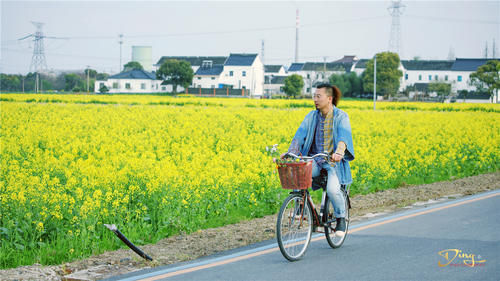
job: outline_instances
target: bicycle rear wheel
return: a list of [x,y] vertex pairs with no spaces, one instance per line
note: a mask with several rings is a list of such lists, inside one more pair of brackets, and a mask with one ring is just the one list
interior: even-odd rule
[[333,201],[327,198],[325,207],[326,209],[324,213],[327,217],[327,225],[325,225],[325,235],[327,240],[329,244],[332,248],[337,248],[341,247],[347,237],[349,225],[349,207],[348,198],[346,192],[342,191],[344,197],[345,207],[345,216],[346,228],[345,235],[341,236],[336,235],[334,230],[336,226],[336,219],[333,205]]
[[285,258],[291,261],[297,261],[303,257],[311,241],[313,226],[313,219],[311,209],[309,205],[301,194],[293,194],[286,198],[280,209],[277,222],[277,238],[279,247],[281,252]]

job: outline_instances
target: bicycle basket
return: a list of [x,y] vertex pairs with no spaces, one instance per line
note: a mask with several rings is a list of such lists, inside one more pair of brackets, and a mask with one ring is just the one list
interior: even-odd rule
[[279,175],[282,188],[287,189],[306,189],[311,187],[312,181],[312,161],[306,161],[308,162],[285,163],[281,163],[277,165]]

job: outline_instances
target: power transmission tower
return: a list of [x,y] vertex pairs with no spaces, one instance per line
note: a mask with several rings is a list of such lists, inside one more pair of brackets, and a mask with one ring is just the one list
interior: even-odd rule
[[488,42],[486,41],[485,45],[484,54],[484,58],[488,58]]
[[401,34],[400,17],[403,13],[405,5],[401,3],[401,0],[392,1],[391,6],[387,9],[392,17],[391,31],[389,45],[389,51],[396,53],[401,56],[400,54],[401,50]]
[[34,34],[30,34],[17,40],[23,40],[34,36],[34,49],[29,71],[32,72],[34,71],[36,75],[35,86],[35,92],[38,92],[40,89],[39,76],[39,72],[42,71],[47,70],[47,65],[44,50],[43,38],[56,39],[67,39],[67,38],[47,36],[44,35],[42,29],[44,23],[38,22],[33,22],[32,20],[32,24],[36,26],[36,31]]

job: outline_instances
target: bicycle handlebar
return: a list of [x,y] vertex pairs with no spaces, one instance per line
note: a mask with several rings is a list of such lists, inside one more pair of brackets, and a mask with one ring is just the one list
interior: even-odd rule
[[308,160],[312,159],[316,157],[321,157],[328,158],[329,156],[328,154],[324,153],[319,153],[312,156],[297,156],[296,154],[289,152],[287,153],[286,153],[284,157],[290,156],[294,158],[300,158],[298,159]]

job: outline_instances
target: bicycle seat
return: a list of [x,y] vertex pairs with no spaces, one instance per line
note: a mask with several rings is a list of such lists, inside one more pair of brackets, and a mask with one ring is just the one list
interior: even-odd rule
[[319,176],[315,177],[312,178],[312,190],[315,191],[321,188],[324,189],[326,188],[327,181],[328,175],[327,171],[325,169],[321,169],[320,174]]

